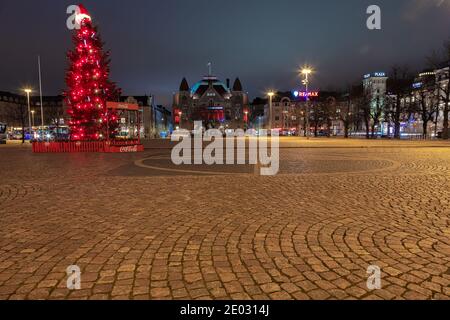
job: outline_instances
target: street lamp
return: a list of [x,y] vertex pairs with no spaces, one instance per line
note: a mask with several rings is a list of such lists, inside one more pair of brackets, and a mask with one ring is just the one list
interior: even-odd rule
[[[28,113],[29,122],[30,134],[32,130],[31,116],[30,99],[30,94],[32,91],[31,89],[27,88],[25,88],[24,91],[26,93],[27,97]],[[25,134],[25,133],[26,132],[22,133]]]
[[249,121],[248,117],[249,113],[247,110],[245,112],[244,110],[245,118],[245,124],[248,128]]
[[305,86],[306,106],[306,110],[305,123],[306,121],[305,128],[305,134],[308,139],[309,139],[310,132],[309,123],[309,91],[308,93],[309,87],[309,75],[312,74],[313,70],[309,67],[305,67],[301,69],[301,73],[303,76],[302,84]]
[[32,127],[36,126],[35,125],[35,110],[31,110],[32,118]]
[[275,93],[271,91],[266,94],[269,96],[269,129],[271,132],[272,128],[272,124],[273,110],[273,97],[275,94]]
[[181,130],[182,128],[182,115],[183,113],[181,111],[178,113],[179,117],[179,126]]

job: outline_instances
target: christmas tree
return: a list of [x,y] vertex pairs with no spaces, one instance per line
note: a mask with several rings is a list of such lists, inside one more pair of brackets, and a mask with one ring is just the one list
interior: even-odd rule
[[68,52],[68,58],[70,61],[70,66],[66,76],[66,83],[68,88],[65,93],[66,101],[69,107],[68,113],[71,119],[69,123],[71,139],[76,141],[101,140],[114,136],[118,127],[118,118],[116,113],[112,111],[107,111],[106,101],[116,101],[120,95],[120,90],[109,79],[109,52],[103,52],[103,44],[97,31],[97,28],[93,26],[91,17],[85,8],[79,4],[80,12],[77,16],[77,21],[80,27],[72,38],[75,46],[74,50]]

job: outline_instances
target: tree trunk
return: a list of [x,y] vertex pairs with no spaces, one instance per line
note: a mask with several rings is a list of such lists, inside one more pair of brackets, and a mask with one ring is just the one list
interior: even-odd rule
[[308,136],[307,131],[307,122],[305,117],[304,124],[304,137],[307,137]]
[[369,121],[365,120],[366,132],[366,139],[370,139],[370,125]]
[[401,104],[400,102],[401,98],[398,94],[397,96],[396,103],[396,109],[394,115],[394,138],[396,139],[400,139],[401,137],[401,131],[400,133],[401,127],[401,123],[400,119],[401,115]]
[[443,132],[442,136],[443,140],[448,140],[449,138],[449,131],[448,133],[449,125],[449,121],[448,117],[449,113],[449,109],[446,102],[446,106],[444,107],[443,116],[444,117],[443,122]]
[[427,139],[428,129],[428,121],[423,121],[423,138],[426,139]]
[[446,89],[445,96],[443,100],[444,104],[443,113],[443,134],[442,136],[443,140],[448,140],[449,138],[449,131],[448,133],[449,125],[449,113],[450,93],[450,89],[448,86]]
[[400,131],[401,125],[399,121],[395,121],[394,126],[394,138],[396,139],[400,139],[401,135],[400,136]]
[[25,124],[23,118],[22,120],[22,124],[21,122],[22,126],[22,144],[25,144]]
[[349,138],[349,124],[348,122],[344,122],[344,138],[347,138],[345,139]]

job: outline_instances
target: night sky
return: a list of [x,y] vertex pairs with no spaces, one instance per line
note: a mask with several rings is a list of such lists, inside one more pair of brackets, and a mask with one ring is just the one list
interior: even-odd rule
[[[348,84],[359,80],[363,74],[374,71],[388,71],[393,64],[407,64],[416,71],[425,67],[425,57],[434,49],[440,48],[444,40],[450,37],[450,0],[317,0],[313,1],[293,0],[128,0],[86,0],[82,3],[90,10],[107,48],[112,51],[111,77],[123,90],[125,94],[136,95],[155,94],[159,104],[170,104],[172,93],[178,89],[181,80],[184,75],[191,85],[207,73],[207,62],[213,62],[213,73],[222,79],[240,77],[245,90],[253,97],[261,95],[268,89],[291,90],[299,83],[297,72],[299,66],[308,63],[316,69],[312,82],[312,87],[324,89],[343,88]],[[64,76],[67,65],[66,52],[71,46],[71,32],[66,28],[67,6],[78,2],[46,0],[35,1],[13,0],[0,0],[0,91],[17,92],[27,84],[38,89],[37,54],[42,58],[44,95],[60,94],[64,87]],[[382,9],[382,31],[369,31],[366,27],[366,7],[377,3]]]

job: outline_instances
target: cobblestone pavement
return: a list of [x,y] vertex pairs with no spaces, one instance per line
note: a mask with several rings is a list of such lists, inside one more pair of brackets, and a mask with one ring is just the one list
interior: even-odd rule
[[[159,170],[154,167],[171,168],[167,159],[170,150],[156,149],[137,155],[76,154],[32,154],[29,148],[17,146],[0,147],[0,299],[450,299],[450,146],[444,144],[343,142],[324,144],[323,140],[298,143],[291,140],[281,152],[281,173],[274,177],[260,177],[247,168],[237,170],[230,175],[192,174]],[[382,272],[382,289],[370,291],[366,287],[368,265],[378,265]],[[66,269],[70,264],[81,267],[81,290],[68,291]]]

